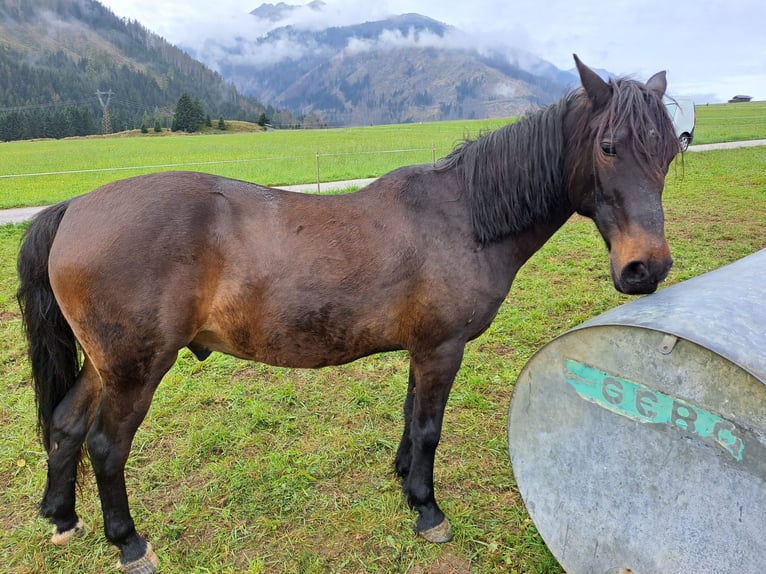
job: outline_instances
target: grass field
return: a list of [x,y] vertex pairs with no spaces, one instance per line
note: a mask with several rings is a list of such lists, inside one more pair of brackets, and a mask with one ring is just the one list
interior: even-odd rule
[[[437,494],[456,531],[454,541],[441,547],[425,543],[412,534],[414,515],[406,506],[391,466],[401,431],[401,406],[406,388],[407,358],[403,352],[369,357],[347,366],[310,371],[270,368],[217,354],[201,364],[185,351],[159,388],[147,420],[137,434],[127,472],[133,512],[139,528],[156,547],[164,573],[211,572],[358,572],[559,574],[561,570],[530,522],[514,482],[507,453],[506,420],[514,379],[533,352],[559,333],[630,298],[612,290],[604,245],[590,222],[575,216],[522,270],[490,330],[468,348],[449,403],[435,471]],[[0,482],[0,561],[4,572],[113,572],[117,552],[105,542],[94,480],[85,481],[79,500],[80,512],[90,532],[65,549],[48,545],[49,525],[35,517],[45,478],[45,455],[35,436],[33,398],[15,299],[15,259],[23,226],[0,226]],[[665,186],[667,233],[676,263],[667,283],[682,281],[766,247],[766,147],[687,154],[672,166]],[[236,135],[160,139],[180,146],[192,142],[199,157]],[[84,157],[50,159],[49,170],[88,165]],[[44,147],[37,162],[71,142],[33,142],[25,150]],[[102,147],[89,148],[94,162],[105,162]],[[431,146],[395,137],[403,147]],[[254,134],[254,142],[280,134]],[[459,127],[444,139],[463,137]],[[99,146],[118,144],[99,139]]]
[[757,101],[746,103],[700,105],[696,106],[697,120],[693,144],[701,144],[766,138],[766,101]]
[[[399,166],[432,161],[447,154],[459,142],[510,121],[497,119],[339,129],[260,132],[236,132],[211,135],[162,135],[133,133],[133,137],[120,137],[0,143],[0,208],[50,204],[91,190],[109,181],[152,172],[179,169],[202,171],[269,185],[299,184],[317,181],[317,162],[319,166],[319,179],[324,182],[379,176]],[[740,104],[720,104],[696,107],[698,117],[694,143],[706,143],[747,139],[766,138],[766,101]]]
[[320,181],[335,181],[379,176],[399,166],[427,162],[445,155],[461,140],[504,124],[507,119],[322,130],[280,131],[253,133],[230,133],[215,135],[180,135],[172,137],[145,136],[0,143],[0,208],[47,204],[87,192],[109,181],[152,172],[179,169],[202,171],[269,185],[308,183],[317,181],[317,156],[319,152]]

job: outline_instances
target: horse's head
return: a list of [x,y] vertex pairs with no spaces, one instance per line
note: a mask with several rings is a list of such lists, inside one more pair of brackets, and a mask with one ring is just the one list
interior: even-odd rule
[[673,263],[664,233],[664,217],[661,199],[666,173],[679,148],[673,127],[662,100],[666,87],[665,71],[655,74],[645,84],[627,79],[605,81],[581,62],[575,54],[575,59],[583,87],[572,95],[565,122],[569,197],[577,212],[593,219],[609,249],[612,279],[617,290],[630,294],[652,293],[667,275]]

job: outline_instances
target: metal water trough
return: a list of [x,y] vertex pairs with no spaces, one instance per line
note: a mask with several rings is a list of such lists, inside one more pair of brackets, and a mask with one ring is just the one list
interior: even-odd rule
[[625,572],[636,574],[761,574],[766,571],[766,249],[734,263],[611,310],[549,342],[524,366],[515,387],[507,426],[513,472],[530,515],[552,553],[569,574],[601,574]]

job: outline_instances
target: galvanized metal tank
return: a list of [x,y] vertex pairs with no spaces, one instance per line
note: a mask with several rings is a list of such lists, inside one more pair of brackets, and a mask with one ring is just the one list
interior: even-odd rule
[[732,264],[606,312],[546,344],[523,368],[515,387],[509,415],[508,432],[511,461],[517,484],[533,521],[553,554],[569,574],[602,574],[624,572],[636,574],[761,574],[766,571],[766,253],[766,249]]

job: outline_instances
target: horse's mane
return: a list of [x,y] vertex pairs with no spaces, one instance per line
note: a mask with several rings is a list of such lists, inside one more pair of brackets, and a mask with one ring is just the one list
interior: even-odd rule
[[[570,93],[557,103],[474,140],[466,140],[436,165],[439,170],[456,169],[468,199],[475,238],[482,244],[487,244],[528,228],[535,223],[571,208],[565,192],[569,178],[593,165],[593,162],[606,160],[599,144],[610,134],[624,125],[631,135],[628,142],[642,169],[652,177],[663,177],[666,166],[661,158],[672,158],[679,148],[671,121],[661,101],[640,82],[621,78],[609,81],[612,91],[612,97],[606,109],[600,111],[595,119],[588,97],[581,88]],[[568,123],[570,150],[565,149],[564,133],[565,117]]]
[[437,168],[445,170],[456,168],[467,197],[471,212],[471,219],[475,237],[482,244],[488,244],[512,233],[522,231],[540,219],[541,215],[548,215],[561,194],[556,192],[564,187],[563,119],[566,109],[567,99],[482,136],[475,140],[467,140],[437,164]]

